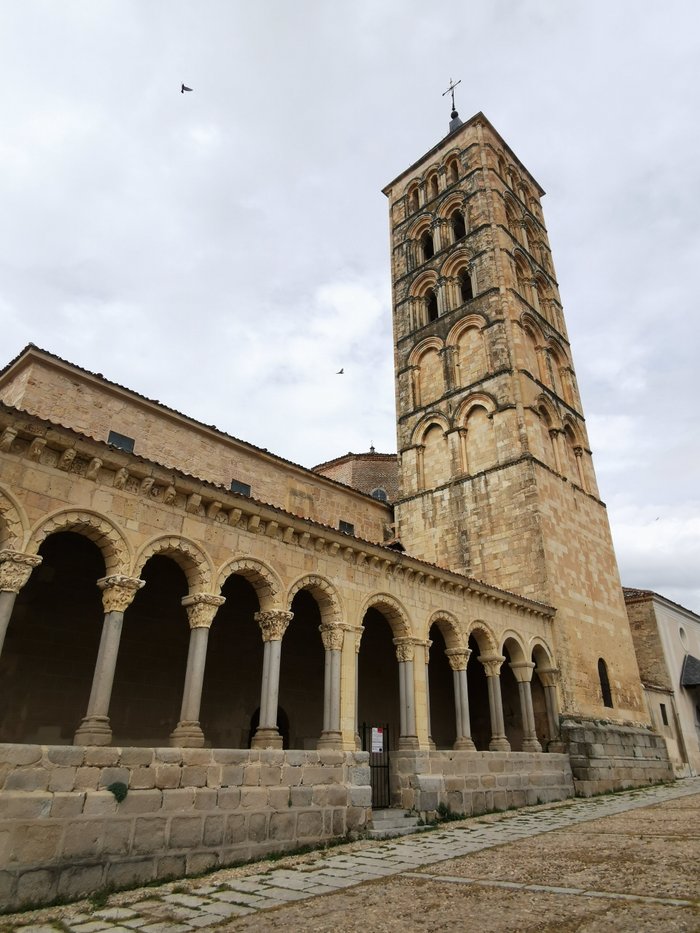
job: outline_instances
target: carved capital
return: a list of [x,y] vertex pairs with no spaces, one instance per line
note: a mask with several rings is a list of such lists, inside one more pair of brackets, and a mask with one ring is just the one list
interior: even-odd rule
[[325,650],[342,650],[344,637],[344,633],[343,629],[337,625],[329,624],[322,624],[319,629]]
[[517,682],[531,682],[532,678],[532,673],[535,666],[533,662],[523,661],[518,662],[511,662],[509,665],[514,675]]
[[226,601],[224,597],[207,594],[196,594],[183,598],[182,605],[186,608],[190,629],[201,628],[209,628],[212,623],[218,609]]
[[102,601],[105,614],[114,611],[124,612],[132,602],[138,591],[145,585],[145,581],[137,578],[132,578],[121,575],[112,575],[98,580],[97,585],[102,591]]
[[42,557],[37,555],[30,555],[8,549],[0,550],[0,591],[18,593],[27,582],[33,569],[42,562]]
[[398,663],[413,661],[414,659],[415,646],[412,640],[405,638],[400,638],[398,639],[394,639],[394,644],[396,648],[396,655]]
[[281,640],[289,624],[293,618],[294,613],[282,610],[268,610],[256,612],[254,617],[260,627],[264,642]]
[[483,666],[487,677],[499,677],[501,666],[505,660],[505,656],[492,655],[494,656],[479,656],[479,660]]
[[450,666],[453,671],[459,671],[467,669],[468,660],[471,654],[471,649],[465,648],[458,648],[454,649],[448,649],[444,652],[448,659]]

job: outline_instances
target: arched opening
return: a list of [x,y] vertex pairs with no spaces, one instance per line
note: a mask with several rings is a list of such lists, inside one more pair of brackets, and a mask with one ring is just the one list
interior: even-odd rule
[[470,474],[475,474],[494,465],[497,459],[496,447],[493,429],[493,422],[486,409],[480,405],[475,405],[469,412],[466,421],[467,434],[466,438],[468,470]]
[[410,189],[408,196],[408,204],[410,212],[414,212],[418,210],[419,206],[419,198],[417,186]]
[[455,209],[450,216],[450,223],[453,235],[453,241],[456,241],[466,236],[466,226],[463,213],[459,209]]
[[457,340],[457,366],[459,382],[461,386],[467,386],[478,381],[487,372],[487,360],[482,331],[477,325],[464,327],[459,333]]
[[383,487],[377,487],[371,491],[370,496],[380,501],[388,502],[388,495],[386,491]]
[[429,489],[440,485],[448,480],[451,474],[449,453],[446,434],[442,426],[434,422],[428,427],[423,436],[423,471],[424,487]]
[[137,594],[132,604],[125,612],[110,708],[110,717],[113,734],[113,744],[143,746],[167,744],[168,738],[178,723],[182,700],[190,634],[187,612],[180,601],[189,594],[185,573],[174,559],[158,553],[147,560],[140,575],[146,584]]
[[438,302],[436,293],[433,289],[429,289],[425,296],[427,317],[428,323],[437,320],[439,314],[438,309]]
[[603,705],[609,708],[613,708],[613,702],[607,667],[607,665],[604,659],[600,658],[597,666]]
[[479,660],[480,648],[476,638],[472,635],[469,639],[468,646],[471,651],[467,668],[468,693],[470,714],[471,734],[476,749],[482,751],[488,750],[491,739],[491,727],[486,676],[483,666]]
[[506,660],[502,665],[500,671],[500,680],[505,732],[512,750],[517,751],[522,750],[524,736],[523,732],[518,683],[509,663],[514,659],[506,643],[503,649],[503,654]]
[[315,749],[323,727],[324,669],[325,656],[323,644],[319,630],[322,620],[319,605],[310,590],[302,589],[294,596],[290,609],[295,614],[283,637],[281,653],[279,703],[289,717],[289,737],[290,747],[300,749]]
[[241,575],[233,574],[226,580],[221,593],[227,600],[218,610],[210,629],[200,717],[200,723],[207,742],[216,748],[244,748],[250,745],[250,725],[252,717],[260,702],[262,675],[263,643],[260,628],[253,615],[261,608],[253,585]]
[[418,366],[419,396],[423,405],[427,404],[431,401],[441,397],[444,393],[444,375],[441,355],[436,347],[430,347],[420,355]]
[[96,581],[105,575],[105,563],[99,548],[82,534],[68,531],[51,534],[42,543],[38,553],[44,558],[17,597],[0,659],[0,741],[14,743],[71,744],[76,729],[87,709],[104,616],[101,597]]
[[432,642],[429,653],[428,673],[431,722],[431,736],[439,750],[453,747],[456,737],[455,701],[454,694],[453,673],[445,653],[446,643],[438,625],[434,624],[430,629],[429,638]]
[[431,233],[426,230],[422,235],[420,241],[420,245],[422,257],[422,261],[427,261],[433,257],[435,252],[433,237]]
[[367,610],[362,623],[364,629],[361,640],[358,662],[358,722],[360,729],[364,723],[369,728],[389,726],[389,749],[395,749],[398,745],[400,721],[398,667],[392,629],[383,613],[373,607]]
[[472,284],[471,276],[468,270],[465,269],[460,272],[459,281],[460,295],[462,303],[472,300],[474,296]]
[[429,193],[431,198],[437,197],[439,190],[438,178],[436,174],[432,174],[430,178],[428,183],[428,187]]
[[451,159],[448,164],[447,171],[448,179],[450,184],[456,183],[459,179],[459,167],[457,159]]

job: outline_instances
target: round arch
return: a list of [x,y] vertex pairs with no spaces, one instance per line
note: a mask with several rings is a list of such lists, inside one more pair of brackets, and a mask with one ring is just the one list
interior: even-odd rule
[[425,297],[426,292],[437,287],[437,273],[433,270],[426,270],[418,276],[411,284],[409,296],[415,298]]
[[315,599],[318,604],[323,624],[338,625],[342,620],[342,612],[340,599],[336,589],[327,579],[319,575],[311,574],[300,578],[290,586],[287,596],[287,606],[289,610],[295,597],[301,590],[308,590]]
[[440,269],[440,275],[448,278],[455,277],[462,271],[468,269],[469,265],[474,261],[474,252],[466,248],[462,248],[448,256]]
[[448,334],[445,342],[446,346],[454,346],[458,343],[459,339],[465,331],[471,328],[475,328],[479,330],[483,330],[487,323],[485,317],[480,314],[470,314],[463,318],[452,328]]
[[433,626],[437,626],[443,636],[447,649],[457,649],[466,647],[466,640],[463,634],[458,620],[456,616],[450,612],[445,610],[438,610],[431,614],[427,621],[424,631],[424,637],[428,639],[430,631]]
[[531,640],[530,647],[530,655],[536,666],[536,669],[548,670],[556,667],[551,650],[544,640],[538,637]]
[[426,338],[414,347],[408,359],[407,365],[412,366],[419,365],[420,360],[425,353],[431,350],[439,352],[443,349],[444,343],[438,336],[432,336]]
[[435,425],[439,427],[445,435],[451,428],[450,421],[441,412],[430,412],[416,426],[412,435],[412,445],[421,444],[426,434],[431,427]]
[[249,582],[255,591],[262,611],[276,607],[278,594],[282,591],[282,584],[277,574],[267,565],[261,561],[251,558],[237,558],[229,561],[220,568],[217,577],[217,590],[220,592],[228,579],[234,575],[241,576]]
[[190,594],[209,593],[213,574],[210,558],[195,543],[183,537],[177,536],[159,536],[144,545],[134,561],[133,570],[134,577],[140,575],[146,562],[152,557],[158,555],[166,556],[175,561],[185,574]]
[[490,394],[484,393],[475,393],[463,401],[458,408],[455,414],[455,424],[463,424],[467,418],[472,409],[479,407],[484,408],[489,416],[493,415],[497,407],[495,399]]
[[360,613],[360,619],[363,620],[369,609],[374,609],[382,614],[391,628],[394,638],[403,638],[411,636],[411,628],[407,611],[396,598],[386,593],[377,593],[369,597],[364,603]]
[[121,574],[128,575],[130,566],[131,548],[126,538],[118,526],[105,516],[88,510],[61,510],[42,519],[31,532],[27,549],[28,553],[36,554],[43,541],[50,535],[57,532],[70,531],[80,534],[92,541],[99,549],[104,559],[106,575]]
[[526,662],[528,659],[526,651],[519,636],[514,631],[508,631],[502,636],[500,654],[507,654],[510,658],[511,662]]
[[475,620],[468,625],[467,639],[473,638],[479,648],[480,654],[489,655],[498,655],[497,641],[490,627],[483,620]]
[[0,486],[0,549],[7,549],[21,551],[27,538],[29,523],[22,507],[12,495],[4,488]]

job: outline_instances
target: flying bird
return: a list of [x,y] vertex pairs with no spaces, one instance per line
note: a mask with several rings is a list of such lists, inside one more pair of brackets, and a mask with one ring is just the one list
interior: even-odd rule
[[335,374],[344,374],[344,368],[342,368]]
[[190,92],[194,89],[187,86],[183,83],[181,85],[181,93]]

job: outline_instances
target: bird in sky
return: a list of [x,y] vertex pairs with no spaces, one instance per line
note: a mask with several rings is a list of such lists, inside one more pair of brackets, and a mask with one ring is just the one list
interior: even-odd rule
[[342,368],[335,374],[344,374],[344,368]]
[[191,92],[193,89],[187,86],[183,83],[181,85],[181,93],[183,94],[186,92]]

